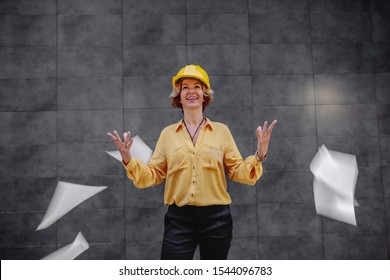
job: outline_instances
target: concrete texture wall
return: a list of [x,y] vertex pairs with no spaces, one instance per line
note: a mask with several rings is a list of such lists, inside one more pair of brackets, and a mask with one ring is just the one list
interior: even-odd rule
[[[266,120],[279,119],[273,134],[263,176],[254,188],[229,182],[229,190],[233,199],[234,237],[229,259],[390,259],[390,2],[385,0],[147,0],[14,0],[0,0],[0,259],[38,259],[72,241],[81,230],[91,246],[79,259],[159,259],[163,229],[163,185],[145,190],[136,189],[126,177],[122,166],[103,152],[114,148],[105,132],[129,130],[153,147],[163,127],[181,119],[181,111],[169,106],[170,78],[183,66],[190,63],[200,64],[209,72],[216,102],[204,112],[206,116],[229,126],[243,156],[253,155],[256,145],[255,128]],[[356,197],[361,206],[356,209],[357,227],[352,226],[316,215],[313,199],[310,161],[322,143],[331,149],[357,155],[359,169]],[[108,189],[80,205],[46,230],[34,232],[45,212],[58,180],[91,185],[108,185]]]

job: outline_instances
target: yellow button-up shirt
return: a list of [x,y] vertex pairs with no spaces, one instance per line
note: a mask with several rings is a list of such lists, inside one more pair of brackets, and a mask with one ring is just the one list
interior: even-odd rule
[[224,169],[231,180],[253,186],[262,174],[262,163],[257,160],[255,156],[248,156],[244,161],[227,126],[223,124],[206,119],[206,123],[201,129],[195,145],[193,143],[182,121],[164,128],[160,136],[153,154],[148,164],[143,164],[140,160],[133,158],[125,167],[129,178],[133,180],[135,187],[144,188],[162,183],[165,178],[164,204],[169,205],[175,204],[179,206],[190,205],[200,206],[219,205],[226,205],[231,203],[231,198],[227,191],[227,184]]

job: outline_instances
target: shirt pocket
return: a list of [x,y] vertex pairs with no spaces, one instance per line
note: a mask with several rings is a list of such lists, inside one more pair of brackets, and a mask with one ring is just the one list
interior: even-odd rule
[[213,171],[218,171],[219,169],[219,161],[215,158],[211,156],[204,160],[202,165],[204,169],[210,170]]
[[171,175],[179,172],[189,168],[187,167],[189,166],[187,156],[186,157],[184,148],[179,148],[178,150],[168,155],[168,168],[167,175]]
[[216,147],[209,145],[205,144],[202,155],[202,164],[203,168],[210,170],[217,171],[221,168],[223,168],[222,161],[222,152]]

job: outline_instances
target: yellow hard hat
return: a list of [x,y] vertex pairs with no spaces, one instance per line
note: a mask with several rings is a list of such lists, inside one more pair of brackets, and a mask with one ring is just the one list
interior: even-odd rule
[[178,71],[177,75],[172,78],[172,85],[174,89],[176,85],[179,80],[183,78],[193,78],[198,79],[204,83],[207,87],[209,89],[210,89],[210,85],[209,78],[207,73],[203,68],[198,65],[190,64],[192,65],[187,65]]

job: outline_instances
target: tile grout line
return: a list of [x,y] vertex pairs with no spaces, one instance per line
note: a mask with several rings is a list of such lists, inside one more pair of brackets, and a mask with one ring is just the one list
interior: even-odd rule
[[[251,107],[250,105],[251,111],[251,119],[252,123],[251,125],[252,129],[258,129],[254,126],[256,126],[254,122],[254,102],[253,93],[254,91],[252,85],[253,85],[252,80],[253,75],[252,71],[253,67],[252,68],[251,43],[251,34],[250,29],[251,31],[250,16],[250,5],[249,0],[246,1],[247,8],[247,12],[248,34],[248,43],[249,65],[249,73],[251,96],[250,94],[251,100],[250,99]],[[258,190],[258,186],[257,182],[255,186],[256,212],[256,236],[257,246],[256,250],[258,259],[261,259],[260,243],[259,230],[259,204],[257,200]],[[254,143],[258,142],[256,140],[256,132],[254,138],[252,135],[252,139],[254,139],[253,144]],[[256,146],[256,143],[255,145],[255,150],[257,150]],[[264,173],[264,168],[263,171]]]
[[[121,29],[122,51],[122,58],[121,62],[122,68],[121,78],[122,84],[122,129],[123,133],[125,129],[125,104],[124,97],[125,99],[124,86],[124,53],[124,18],[123,1],[125,0],[121,0]],[[127,259],[127,245],[126,235],[127,225],[126,204],[126,176],[123,175],[124,172],[122,171],[123,182],[122,186],[123,196],[123,206],[124,228],[123,234],[124,252],[124,259]]]
[[[314,118],[316,132],[315,134],[316,142],[316,148],[318,149],[319,144],[318,131],[317,113],[316,92],[315,74],[314,65],[313,46],[312,25],[312,16],[311,5],[311,1],[308,1],[308,9],[310,40],[310,49],[311,59],[312,75],[311,73],[313,86]],[[324,225],[324,220],[320,215],[321,223],[321,227],[322,247],[323,251],[322,252],[322,259],[325,259],[325,246]],[[315,205],[315,203],[313,200],[313,204]]]

